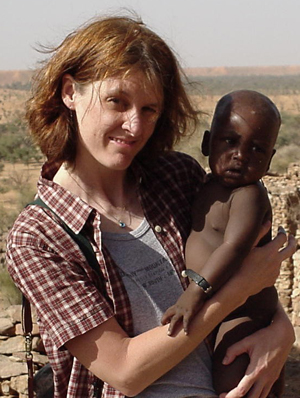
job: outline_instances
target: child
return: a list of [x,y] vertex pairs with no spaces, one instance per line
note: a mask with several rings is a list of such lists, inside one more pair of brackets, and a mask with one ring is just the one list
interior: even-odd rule
[[[169,322],[169,334],[173,333],[176,324],[182,320],[184,329],[187,334],[190,320],[201,307],[206,299],[223,285],[241,264],[255,243],[261,225],[267,220],[271,220],[271,209],[266,190],[260,181],[268,169],[272,158],[275,152],[274,147],[281,123],[279,111],[270,99],[258,92],[246,90],[231,92],[220,99],[216,107],[210,131],[205,132],[202,144],[202,151],[205,156],[209,156],[209,164],[211,171],[201,193],[195,202],[193,212],[193,228],[186,245],[186,261],[187,269],[184,276],[188,276],[193,281],[175,304],[167,310],[162,319],[163,324]],[[271,287],[252,297],[239,309],[222,323],[217,336],[213,361],[214,386],[218,394],[229,391],[236,386],[244,374],[248,361],[248,355],[239,356],[231,365],[222,365],[222,361],[228,347],[251,332],[269,324],[277,305],[277,294],[275,288]],[[260,243],[265,244],[270,238],[270,232]]]

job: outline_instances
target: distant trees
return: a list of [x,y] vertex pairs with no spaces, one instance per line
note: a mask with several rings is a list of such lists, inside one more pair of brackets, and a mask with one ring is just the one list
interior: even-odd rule
[[13,120],[15,121],[4,124],[0,124],[0,162],[6,161],[12,163],[21,162],[27,164],[32,161],[39,161],[41,157],[40,153],[35,146],[33,146],[29,137],[27,133],[27,129],[25,123],[20,119]]
[[19,82],[14,82],[10,84],[1,85],[1,87],[14,90],[29,91],[31,87],[31,85],[30,81],[29,81],[25,83]]
[[236,76],[224,76],[204,76],[192,77],[188,79],[195,83],[191,85],[190,90],[191,89],[194,95],[198,93],[194,91],[200,90],[202,94],[217,95],[221,96],[231,91],[239,89],[248,89],[260,91],[267,95],[280,95],[300,94],[300,82],[299,75],[273,76],[246,75]]
[[271,165],[271,169],[277,172],[282,173],[286,172],[287,168],[290,163],[300,163],[300,153],[299,149],[300,135],[300,115],[296,114],[296,115],[283,112],[281,116],[282,116],[282,124],[278,138],[276,144],[277,152],[274,157]]

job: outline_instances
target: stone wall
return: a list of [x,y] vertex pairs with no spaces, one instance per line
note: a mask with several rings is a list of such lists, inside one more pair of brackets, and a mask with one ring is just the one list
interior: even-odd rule
[[[27,365],[25,359],[25,340],[23,334],[21,323],[21,305],[13,305],[0,312],[0,396],[9,397],[16,397],[23,398],[28,397],[27,392]],[[33,325],[33,335],[32,348],[34,367],[35,372],[48,362],[47,356],[45,354],[43,345],[39,335],[38,327],[35,320],[35,316],[33,315],[34,324]]]
[[[25,398],[27,395],[27,367],[25,362],[24,345],[24,337],[22,336],[21,319],[21,310],[20,306],[10,306],[4,310],[1,309],[1,296],[0,298],[0,396]],[[287,174],[282,176],[265,176],[264,182],[268,191],[273,210],[273,231],[276,232],[278,226],[282,225],[288,232],[293,234],[300,242],[300,186],[299,182],[300,176],[300,165],[292,164],[289,168]],[[296,345],[300,346],[300,249],[292,258],[283,263],[280,275],[277,282],[280,300],[289,316],[299,337]],[[34,327],[33,351],[33,358],[36,370],[42,367],[47,361],[41,341],[38,332],[38,328],[36,324]],[[2,237],[0,252],[0,267],[4,262],[4,242]]]
[[[264,177],[264,182],[267,188],[272,206],[273,210],[273,233],[277,232],[277,227],[281,225],[290,233],[294,235],[300,243],[300,165],[296,164],[291,164],[286,175],[280,176],[268,176]],[[289,315],[292,322],[295,327],[300,327],[300,250],[297,250],[292,259],[285,261],[282,265],[281,271],[277,283],[277,287],[281,303]]]

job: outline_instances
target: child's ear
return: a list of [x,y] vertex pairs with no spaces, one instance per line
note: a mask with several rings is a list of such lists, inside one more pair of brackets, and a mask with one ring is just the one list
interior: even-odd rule
[[272,159],[276,152],[275,148],[274,150],[273,148],[273,152],[270,158],[266,172],[267,171],[269,170]]
[[209,156],[209,147],[210,135],[210,131],[206,130],[204,133],[202,141],[201,150],[202,148],[202,154],[205,156]]

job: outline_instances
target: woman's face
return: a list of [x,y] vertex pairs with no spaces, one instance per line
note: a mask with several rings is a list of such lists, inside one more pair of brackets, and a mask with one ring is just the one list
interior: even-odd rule
[[78,134],[76,158],[76,165],[83,164],[90,167],[102,167],[115,170],[126,170],[134,158],[144,146],[153,133],[162,109],[162,99],[157,90],[151,85],[142,72],[138,71],[125,78],[108,78],[85,86],[79,90],[73,81],[72,88],[68,84],[68,76],[65,80],[63,91],[63,100],[68,107],[75,111],[78,124]]

